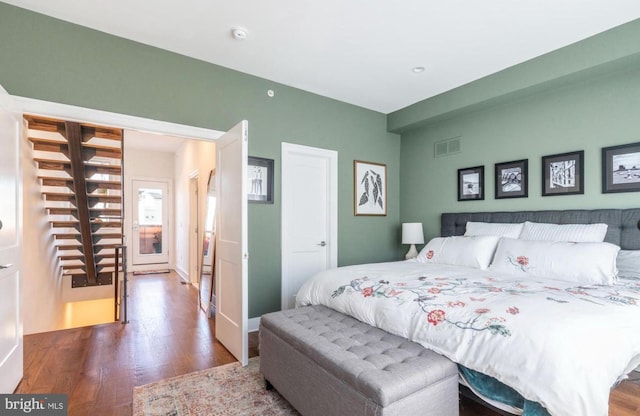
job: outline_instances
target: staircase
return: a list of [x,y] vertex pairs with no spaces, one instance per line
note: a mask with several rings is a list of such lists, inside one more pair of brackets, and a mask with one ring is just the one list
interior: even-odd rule
[[80,123],[26,115],[29,135],[28,140],[32,143],[34,159],[37,166],[41,192],[45,202],[46,213],[54,240],[60,267],[63,274],[71,276],[72,287],[82,287],[112,284],[114,270],[121,269],[121,258],[115,259],[115,248],[123,244],[123,139],[122,130]]

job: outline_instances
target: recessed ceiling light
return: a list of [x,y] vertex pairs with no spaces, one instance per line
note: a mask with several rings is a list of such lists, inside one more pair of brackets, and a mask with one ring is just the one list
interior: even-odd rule
[[421,66],[417,66],[415,67],[414,67],[410,70],[414,73],[420,73],[424,71],[425,69],[425,67]]
[[236,27],[231,29],[231,34],[234,39],[239,40],[243,40],[247,38],[248,34],[246,29],[240,27]]

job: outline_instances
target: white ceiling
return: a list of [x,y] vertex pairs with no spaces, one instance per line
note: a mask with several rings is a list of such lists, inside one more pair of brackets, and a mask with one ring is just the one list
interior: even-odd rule
[[[640,0],[274,0],[2,0],[9,3],[75,23],[165,49],[384,113],[388,113],[640,17]],[[248,38],[239,42],[231,37],[230,29],[237,26],[248,29]],[[418,65],[426,68],[418,75],[410,70]]]

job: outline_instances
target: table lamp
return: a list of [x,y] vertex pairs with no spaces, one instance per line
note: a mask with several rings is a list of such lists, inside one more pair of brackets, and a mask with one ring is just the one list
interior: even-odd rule
[[415,244],[423,244],[424,242],[422,223],[402,223],[402,244],[412,244],[408,252],[404,258],[409,259],[415,258],[418,254],[416,249]]

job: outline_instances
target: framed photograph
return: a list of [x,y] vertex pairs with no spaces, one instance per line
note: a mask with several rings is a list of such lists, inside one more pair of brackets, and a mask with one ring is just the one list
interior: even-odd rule
[[477,200],[484,200],[484,166],[479,166],[475,167],[458,169],[458,201]]
[[273,204],[274,173],[274,161],[275,160],[248,156],[248,169],[247,173],[248,187],[248,201],[254,203],[262,203]]
[[542,196],[584,194],[584,167],[583,163],[584,155],[584,151],[577,151],[575,152],[545,156],[542,157],[542,177],[543,183]]
[[387,211],[386,172],[386,165],[377,163],[354,160],[354,215],[385,216]]
[[499,163],[495,163],[495,199],[528,197],[528,159],[515,161]]
[[636,192],[640,191],[640,142],[628,144],[604,148],[602,150],[602,193],[628,192]]

